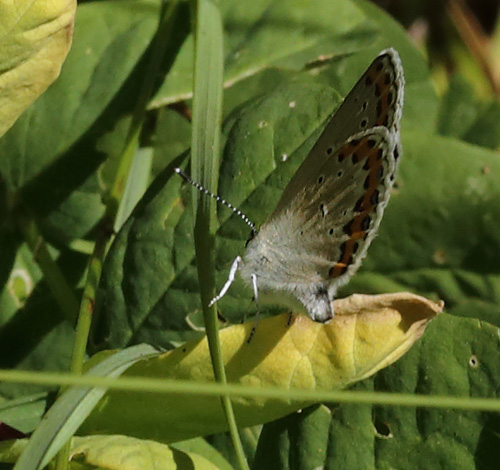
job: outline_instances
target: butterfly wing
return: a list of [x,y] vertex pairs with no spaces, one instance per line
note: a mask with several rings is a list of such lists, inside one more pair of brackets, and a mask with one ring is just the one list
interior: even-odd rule
[[381,52],[371,64],[333,115],[316,143],[285,189],[276,209],[276,213],[283,209],[301,188],[305,182],[315,175],[318,169],[328,160],[331,153],[340,146],[351,136],[359,132],[378,126],[385,127],[394,137],[396,144],[393,150],[396,163],[401,153],[399,145],[399,122],[401,117],[404,97],[404,78],[402,65],[398,53],[391,48]]
[[317,321],[325,321],[332,317],[331,301],[338,287],[346,282],[357,269],[376,233],[393,184],[395,163],[393,152],[395,144],[393,135],[385,127],[379,126],[354,135],[335,151],[331,152],[321,167],[317,168],[314,176],[305,181],[285,209],[277,213],[263,226],[254,240],[249,244],[242,273],[245,278],[257,272],[259,288],[265,291],[279,291],[291,294],[303,304],[312,318]]
[[385,127],[376,127],[357,134],[350,138],[330,156],[318,170],[314,178],[309,179],[287,210],[287,216],[292,219],[298,218],[302,220],[300,231],[302,239],[301,257],[306,252],[311,261],[310,268],[311,272],[320,274],[321,278],[331,286],[332,293],[357,270],[371,242],[375,236],[390,195],[394,180],[394,169],[396,164],[393,154],[395,143],[393,136]]
[[288,294],[302,303],[313,320],[324,322],[333,316],[331,302],[339,286],[345,283],[358,268],[371,242],[375,236],[392,188],[400,154],[399,141],[399,123],[402,111],[404,88],[403,70],[397,52],[389,48],[380,54],[368,68],[330,120],[320,137],[284,191],[276,209],[257,235],[249,244],[241,270],[244,279],[253,277],[263,291]]

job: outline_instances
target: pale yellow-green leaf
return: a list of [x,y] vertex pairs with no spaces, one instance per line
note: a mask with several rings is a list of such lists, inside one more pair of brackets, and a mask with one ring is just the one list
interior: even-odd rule
[[[72,461],[72,468],[81,468],[80,464],[112,470],[218,470],[215,465],[200,455],[192,452],[187,452],[171,448],[163,444],[148,440],[142,440],[125,436],[113,435],[109,436],[99,436],[77,437],[72,439],[70,457]],[[15,463],[27,445],[28,439],[15,440],[0,442],[0,462],[9,463]]]
[[[442,310],[442,305],[409,293],[373,296],[355,295],[335,302],[336,317],[328,324],[315,323],[304,315],[279,315],[259,322],[253,340],[247,341],[254,322],[225,328],[219,333],[228,382],[257,387],[279,387],[283,389],[318,390],[338,390],[367,377],[401,357],[422,334],[428,322]],[[109,391],[101,401],[80,430],[81,433],[102,433],[125,434],[171,442],[226,430],[226,422],[217,397],[194,395],[168,395]],[[124,376],[137,376],[194,381],[193,387],[197,387],[196,382],[214,381],[207,342],[205,338],[198,341],[191,341],[174,350],[137,363],[125,372]],[[267,422],[297,410],[310,403],[258,397],[232,397],[238,423],[241,427]]]
[[112,470],[217,470],[216,466],[198,454],[184,452],[150,440],[142,440],[125,436],[115,435],[113,436],[93,436],[81,438],[74,438],[71,453],[72,460],[101,468]]
[[76,8],[76,0],[0,0],[0,136],[4,134],[26,108],[57,78],[71,44],[73,25]]

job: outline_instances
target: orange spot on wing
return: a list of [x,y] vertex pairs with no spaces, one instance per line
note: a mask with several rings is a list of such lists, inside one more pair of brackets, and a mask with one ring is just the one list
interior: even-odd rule
[[357,248],[357,241],[365,237],[367,232],[366,227],[362,226],[367,216],[370,223],[373,215],[374,205],[372,202],[372,196],[380,184],[379,171],[383,164],[383,158],[379,158],[379,152],[382,148],[376,145],[372,148],[368,145],[369,137],[365,137],[354,146],[351,144],[346,145],[341,151],[348,155],[356,152],[361,158],[360,165],[367,164],[367,177],[368,185],[365,189],[360,207],[361,211],[353,218],[350,224],[350,235],[348,240],[346,240],[344,250],[341,258],[329,272],[329,276],[332,278],[338,277],[345,273],[354,260],[354,255]]

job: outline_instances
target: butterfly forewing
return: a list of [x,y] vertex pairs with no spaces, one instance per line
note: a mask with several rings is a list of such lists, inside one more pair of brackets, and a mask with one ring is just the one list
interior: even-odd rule
[[[399,142],[399,122],[401,117],[404,94],[404,81],[402,65],[398,53],[393,49],[387,49],[379,54],[371,64],[336,111],[316,143],[285,189],[276,210],[281,210],[297,192],[305,181],[315,174],[318,168],[322,166],[332,153],[351,136],[361,131],[378,126],[385,127],[394,137],[395,142]],[[394,156],[396,163],[401,153],[398,143],[394,148]]]

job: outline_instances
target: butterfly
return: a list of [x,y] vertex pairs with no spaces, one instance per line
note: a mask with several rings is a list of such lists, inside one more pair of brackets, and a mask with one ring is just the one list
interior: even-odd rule
[[267,302],[301,308],[316,322],[328,322],[334,315],[333,300],[339,287],[345,284],[357,270],[376,234],[393,186],[401,153],[399,125],[402,113],[404,94],[404,77],[402,64],[397,52],[391,48],[381,52],[369,66],[333,115],[315,144],[284,190],[275,210],[257,232],[253,230],[244,255],[234,260],[226,283],[210,305],[221,299],[229,289],[237,273],[252,286],[255,300],[263,299]]

